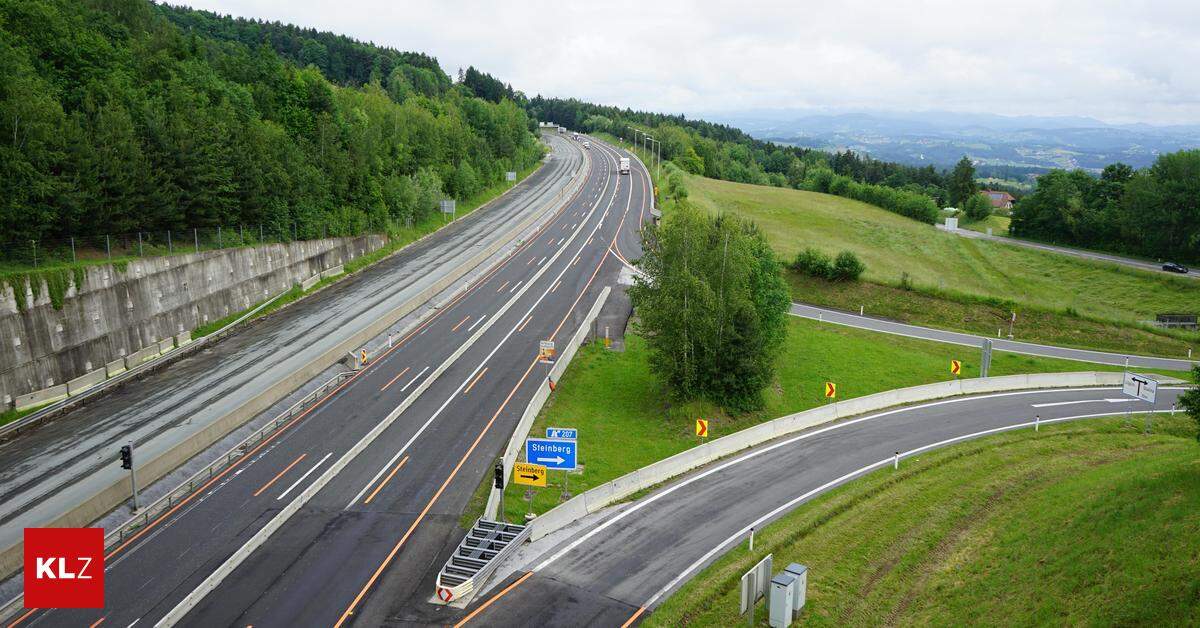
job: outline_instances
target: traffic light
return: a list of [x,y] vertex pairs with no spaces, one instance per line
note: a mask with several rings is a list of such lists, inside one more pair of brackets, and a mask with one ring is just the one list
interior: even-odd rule
[[502,462],[497,462],[494,468],[494,485],[496,489],[504,489],[504,476],[505,476],[503,464]]
[[132,449],[130,445],[125,445],[120,448],[121,467],[124,469],[132,469],[133,461]]

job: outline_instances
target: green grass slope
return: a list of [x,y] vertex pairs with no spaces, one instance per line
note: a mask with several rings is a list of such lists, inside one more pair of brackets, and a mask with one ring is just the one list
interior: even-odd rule
[[832,254],[847,248],[857,253],[868,267],[864,279],[896,285],[905,272],[917,286],[1010,300],[1041,308],[1064,311],[1069,308],[1083,315],[1130,323],[1152,319],[1159,312],[1195,311],[1200,300],[1200,283],[1193,281],[1003,244],[959,237],[867,204],[825,194],[727,182],[692,176],[688,178],[689,199],[713,211],[732,211],[752,219],[763,229],[773,246],[787,261],[808,245]]
[[[788,339],[778,365],[775,382],[765,391],[765,407],[760,411],[733,417],[706,403],[670,404],[661,383],[651,372],[646,344],[640,336],[628,335],[625,352],[615,353],[592,344],[580,350],[529,433],[541,434],[547,426],[574,427],[580,429],[582,473],[570,475],[569,489],[577,493],[699,444],[693,431],[695,418],[709,418],[711,438],[717,438],[767,420],[824,404],[823,381],[837,382],[839,400],[899,388],[951,379],[950,360],[963,361],[963,377],[978,377],[979,350],[790,318]],[[998,352],[993,355],[992,375],[1105,369],[1097,365]],[[541,513],[558,504],[563,474],[554,472],[549,479],[554,486],[534,492],[531,510]],[[504,503],[509,520],[520,520],[527,508],[524,487],[509,485]]]
[[[1130,427],[1121,419],[1094,420],[999,435],[938,450],[856,480],[806,504],[758,532],[753,554],[743,542],[693,579],[646,619],[647,626],[733,626],[746,620],[737,616],[739,576],[770,552],[777,567],[796,561],[809,566],[807,605],[800,621],[807,626],[878,625],[1196,625],[1200,610],[1200,488],[1200,452],[1193,423],[1181,416],[1157,418],[1154,435],[1141,434],[1140,420]],[[756,625],[766,625],[765,605],[760,602]]]

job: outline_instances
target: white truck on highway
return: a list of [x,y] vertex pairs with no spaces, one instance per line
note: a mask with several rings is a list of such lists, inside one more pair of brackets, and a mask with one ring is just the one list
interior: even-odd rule
[[589,149],[590,151],[590,141],[586,140],[582,142],[582,144],[585,149]]
[[630,159],[627,157],[621,157],[619,161],[619,174],[629,174],[630,170]]

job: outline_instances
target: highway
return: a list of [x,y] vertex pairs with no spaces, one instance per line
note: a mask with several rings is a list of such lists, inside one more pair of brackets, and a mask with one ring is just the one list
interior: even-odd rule
[[[641,620],[683,583],[736,544],[744,542],[752,526],[759,528],[821,493],[871,471],[888,472],[895,452],[901,452],[901,461],[929,449],[1017,426],[1032,430],[1028,423],[1038,414],[1043,421],[1070,420],[1147,409],[1150,404],[1123,399],[1120,389],[1096,388],[1013,392],[953,398],[879,412],[786,436],[702,468],[670,482],[634,502],[608,508],[571,527],[538,541],[524,556],[536,556],[479,598],[458,619],[469,626],[623,626]],[[1182,391],[1159,388],[1157,409],[1168,409]],[[1132,420],[1140,427],[1143,419],[1136,414]]]
[[133,440],[140,460],[149,460],[217,421],[275,383],[408,300],[467,259],[506,226],[546,206],[581,164],[580,151],[554,136],[550,162],[502,198],[355,276],[321,291],[155,373],[126,385],[0,445],[0,551],[20,542],[22,528],[43,525],[112,484],[123,480],[127,474],[115,463],[118,445]]
[[[791,303],[790,315],[873,331],[933,341],[980,348],[985,337],[912,325],[799,303]],[[991,338],[993,350],[1111,365],[1124,366],[1126,359],[1131,367],[1180,371],[1190,370],[1197,361],[1096,351],[1022,342],[999,338]]]
[[649,218],[649,178],[638,163],[629,175],[616,174],[617,151],[594,140],[590,151],[571,145],[587,162],[587,182],[553,219],[502,263],[424,321],[361,372],[131,539],[111,550],[106,561],[106,609],[35,611],[22,616],[18,625],[153,625],[175,611],[185,625],[377,625],[397,616],[417,616],[434,623],[448,610],[428,604],[435,572],[464,533],[458,517],[507,440],[528,401],[551,367],[537,359],[539,341],[568,339],[604,287],[615,284],[625,260],[639,256],[638,227]]
[[1191,279],[1200,279],[1200,273],[1192,272],[1185,274],[1168,273],[1162,270],[1162,264],[1115,255],[1062,246],[1048,244],[1017,238],[1002,236],[997,236],[966,229],[945,229],[943,225],[938,224],[938,228],[963,237],[988,240],[995,242],[1067,255],[1095,261],[1107,262],[1156,273]]

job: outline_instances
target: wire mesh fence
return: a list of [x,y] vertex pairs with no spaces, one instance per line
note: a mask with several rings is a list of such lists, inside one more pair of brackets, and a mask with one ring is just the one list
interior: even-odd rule
[[133,258],[193,253],[211,250],[285,242],[311,238],[325,238],[328,234],[323,226],[317,233],[302,233],[294,223],[286,224],[265,224],[150,231],[22,241],[11,241],[0,244],[0,263],[11,268],[27,267],[34,268],[80,263],[99,263],[125,260]]

